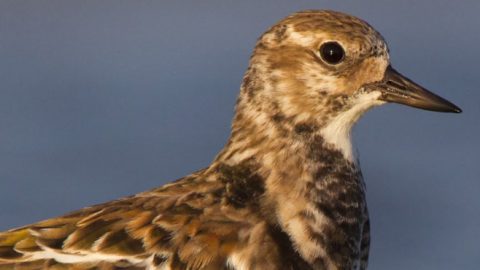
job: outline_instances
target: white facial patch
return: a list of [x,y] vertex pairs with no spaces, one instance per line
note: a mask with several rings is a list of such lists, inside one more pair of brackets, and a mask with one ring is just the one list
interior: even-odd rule
[[332,145],[343,153],[344,157],[352,162],[356,162],[352,149],[351,136],[351,129],[355,123],[364,112],[371,108],[386,103],[378,99],[380,98],[381,92],[377,91],[367,93],[358,95],[352,107],[348,110],[339,114],[335,118],[331,119],[327,125],[321,130],[321,134],[326,142]]

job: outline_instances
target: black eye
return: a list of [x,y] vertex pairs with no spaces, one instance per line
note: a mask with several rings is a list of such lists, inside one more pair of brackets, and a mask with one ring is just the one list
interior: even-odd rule
[[342,47],[336,42],[325,42],[320,48],[320,54],[323,60],[329,64],[337,64],[340,62],[344,59],[345,53]]

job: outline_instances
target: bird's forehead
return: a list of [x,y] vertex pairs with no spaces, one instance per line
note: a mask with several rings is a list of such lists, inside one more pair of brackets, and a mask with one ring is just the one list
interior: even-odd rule
[[317,46],[319,41],[334,40],[344,44],[344,46],[354,48],[363,54],[378,55],[384,55],[388,54],[388,49],[383,37],[374,28],[364,21],[356,17],[346,14],[338,12],[321,10],[319,11],[312,10],[295,13],[277,23],[272,29],[275,33],[278,41],[282,40],[278,38],[282,35],[290,41],[306,47],[311,46]]

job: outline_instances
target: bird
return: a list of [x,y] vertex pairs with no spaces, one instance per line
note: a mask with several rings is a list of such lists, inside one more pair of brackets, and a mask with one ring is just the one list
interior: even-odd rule
[[366,269],[368,265],[370,229],[365,186],[356,152],[351,144],[351,130],[359,118],[371,108],[392,102],[431,111],[461,113],[461,108],[420,86],[397,71],[391,66],[388,46],[382,35],[366,22],[349,14],[330,10],[306,10],[294,13],[280,20],[258,38],[240,87],[229,138],[224,147],[206,168],[154,189],[75,211],[71,213],[0,233],[0,270],[86,269],[111,270],[184,270],[315,269]]

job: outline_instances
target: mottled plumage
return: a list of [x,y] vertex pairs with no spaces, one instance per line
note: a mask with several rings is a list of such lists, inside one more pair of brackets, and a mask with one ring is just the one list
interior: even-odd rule
[[[346,14],[330,11],[304,11],[292,15],[279,22],[259,38],[241,87],[229,141],[209,167],[159,188],[129,197],[86,208],[70,214],[0,233],[0,269],[80,269],[228,269],[235,270],[260,269],[366,269],[369,245],[369,221],[365,198],[365,185],[350,142],[350,128],[367,109],[388,101],[402,103],[426,109],[442,111],[460,111],[457,107],[404,78],[390,66],[387,46],[381,35],[365,22]],[[342,57],[328,62],[318,48],[329,42],[333,49],[343,51]]]

